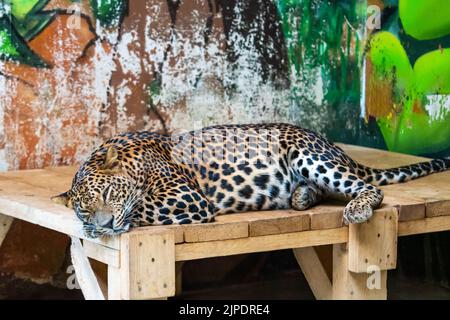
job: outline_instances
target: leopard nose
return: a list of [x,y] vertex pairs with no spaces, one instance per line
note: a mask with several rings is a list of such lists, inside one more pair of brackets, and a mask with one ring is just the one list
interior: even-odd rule
[[95,212],[95,216],[94,218],[96,222],[99,226],[108,228],[112,228],[113,224],[113,215],[111,212],[102,210],[99,210]]

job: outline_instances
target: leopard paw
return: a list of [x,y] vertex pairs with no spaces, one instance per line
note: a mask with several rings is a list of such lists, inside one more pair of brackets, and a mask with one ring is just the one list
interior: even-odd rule
[[373,213],[373,211],[372,207],[368,204],[360,204],[358,201],[352,200],[347,205],[344,210],[343,219],[345,224],[347,225],[351,223],[362,223],[368,220],[372,217]]
[[317,203],[318,201],[317,193],[312,189],[306,186],[307,187],[298,187],[295,191],[292,196],[291,204],[294,209],[299,210],[305,210],[311,207]]

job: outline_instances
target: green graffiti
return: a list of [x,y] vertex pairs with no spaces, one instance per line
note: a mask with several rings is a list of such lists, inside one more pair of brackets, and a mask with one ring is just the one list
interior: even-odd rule
[[[356,74],[348,81],[349,64],[359,65],[359,55],[351,55],[351,38],[357,39],[355,51],[359,51],[359,41],[355,32],[361,22],[361,17],[358,13],[365,6],[360,6],[363,2],[355,0],[341,1],[334,4],[328,1],[298,0],[278,0],[277,5],[281,19],[283,31],[286,39],[289,62],[298,77],[302,77],[307,70],[317,67],[322,68],[322,75],[333,81],[328,83],[327,98],[335,103],[343,93],[355,94],[359,98],[359,78]],[[343,45],[342,41],[344,32],[348,34],[347,40]],[[357,59],[350,62],[350,58]]]
[[44,11],[43,9],[50,0],[9,0],[11,7],[11,16],[14,26],[22,37],[27,41],[29,41],[42,31],[51,21],[55,15],[55,11]]
[[[361,46],[360,32],[364,24],[366,5],[366,1],[351,0],[337,1],[315,0],[276,0],[281,25],[285,39],[290,69],[295,79],[291,84],[291,88],[293,103],[298,105],[302,110],[318,108],[324,109],[324,116],[329,118],[330,123],[328,132],[323,132],[331,139],[349,142],[356,142],[358,133],[359,112],[354,109],[359,109],[361,90],[361,69],[363,52]],[[314,83],[317,79],[317,69],[323,83],[323,100],[321,105],[317,105],[301,96],[306,83]],[[348,127],[347,123],[353,123],[354,127],[347,131],[336,128]],[[306,125],[314,126],[314,122]]]
[[90,0],[91,6],[93,10],[94,15],[100,22],[103,27],[118,27],[121,23],[127,11],[128,7],[128,0]]
[[436,0],[399,0],[399,14],[403,27],[407,34],[408,34],[419,40],[433,39],[447,35],[450,33],[450,6],[448,1]]
[[[47,11],[44,7],[48,4],[49,0],[0,0],[0,59],[8,61],[13,61],[26,64],[35,67],[49,67],[49,64],[33,52],[27,43],[35,37],[48,26],[56,14],[55,10]],[[94,16],[99,20],[101,25],[105,27],[118,27],[122,21],[126,13],[128,6],[128,0],[91,0],[91,4]]]
[[17,31],[7,16],[2,16],[4,17],[0,17],[0,59],[8,61],[13,61],[30,65],[36,67],[48,67],[48,64],[44,61],[31,50],[21,35]]
[[48,67],[47,63],[33,52],[26,43],[33,38],[45,28],[50,22],[54,15],[53,12],[42,11],[49,0],[10,0],[0,3],[0,59],[14,61],[27,64],[36,67]]
[[3,30],[0,30],[0,52],[4,54],[5,56],[14,57],[19,55],[19,54],[16,48],[13,44],[11,40],[11,38],[7,32]]
[[[374,34],[370,41],[368,56],[372,62],[375,81],[387,81],[392,85],[394,93],[392,111],[388,116],[376,119],[389,150],[415,154],[431,154],[447,150],[450,146],[450,112],[447,108],[450,102],[450,49],[442,49],[434,50],[418,56],[412,67],[407,53],[411,48],[406,49],[397,35],[387,31],[382,31]],[[438,38],[449,33],[450,15],[434,15],[425,19],[425,15],[436,11],[450,12],[450,4],[434,1],[411,1],[399,0],[400,12],[399,16],[406,32],[418,39],[425,39]],[[418,11],[419,8],[427,8],[427,11]],[[415,27],[411,22],[415,21]],[[416,20],[420,18],[426,20]]]

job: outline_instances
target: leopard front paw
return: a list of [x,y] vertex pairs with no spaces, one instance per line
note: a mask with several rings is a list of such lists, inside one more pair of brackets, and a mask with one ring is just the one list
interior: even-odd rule
[[348,203],[344,210],[343,219],[345,224],[347,225],[351,223],[362,223],[368,220],[372,217],[373,213],[373,210],[370,205],[366,204],[359,204],[357,201],[356,204],[353,200]]

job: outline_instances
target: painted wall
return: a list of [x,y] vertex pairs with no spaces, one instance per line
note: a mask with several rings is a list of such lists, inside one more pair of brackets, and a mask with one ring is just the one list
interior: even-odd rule
[[[439,1],[368,1],[382,10],[381,30],[366,30],[367,2],[359,0],[328,1],[324,0],[134,0],[1,0],[0,5],[0,171],[81,163],[96,145],[115,133],[130,130],[149,130],[168,133],[212,124],[281,121],[295,123],[327,135],[330,139],[413,153],[449,153],[450,140],[448,104],[449,68],[446,51],[448,24],[447,5],[439,4],[442,17],[429,19],[410,3],[434,7]],[[47,279],[64,263],[67,239],[22,223],[15,223],[0,254],[0,270],[15,271],[35,279]],[[39,260],[44,268],[32,270],[28,265]],[[46,237],[45,246],[40,247],[41,237]]]
[[7,0],[3,6],[4,13],[0,21],[1,56],[0,73],[0,169],[19,169],[78,163],[86,157],[94,146],[115,133],[128,130],[150,130],[166,132],[219,123],[281,121],[299,123],[336,138],[352,139],[356,136],[355,125],[358,121],[360,92],[360,38],[364,7],[355,0],[331,4],[327,1],[225,1],[217,0],[165,1],[129,1],[125,0],[87,1]]
[[375,117],[388,149],[406,153],[436,155],[450,155],[450,84],[450,7],[450,3],[441,1],[427,0],[391,0],[389,1],[372,1],[382,9],[381,30],[378,30],[369,37],[367,60],[367,78],[365,90],[367,94],[365,117]]

